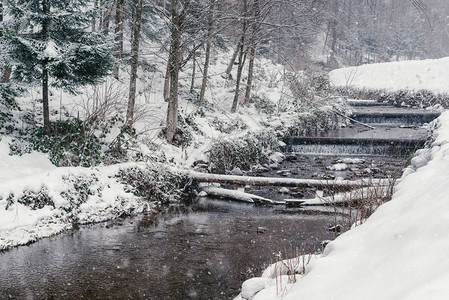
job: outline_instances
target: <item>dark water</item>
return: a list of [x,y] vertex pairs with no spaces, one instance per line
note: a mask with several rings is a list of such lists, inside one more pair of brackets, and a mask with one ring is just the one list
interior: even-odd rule
[[[332,215],[299,213],[285,208],[263,207],[206,199],[188,208],[159,215],[150,215],[118,220],[113,222],[82,227],[78,230],[47,239],[0,254],[0,299],[29,299],[231,299],[238,294],[242,281],[256,275],[260,275],[263,268],[275,260],[275,253],[292,254],[291,246],[302,247],[304,242],[308,251],[319,250],[321,240],[334,238],[334,233],[327,231],[328,226],[336,221]],[[257,232],[257,227],[265,227],[266,231],[262,233]]]

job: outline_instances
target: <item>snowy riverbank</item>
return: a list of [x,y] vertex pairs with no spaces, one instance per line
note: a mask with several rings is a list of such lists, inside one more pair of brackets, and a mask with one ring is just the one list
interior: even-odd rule
[[[327,245],[322,255],[313,256],[303,270],[301,260],[287,261],[286,265],[301,269],[306,274],[296,276],[296,282],[292,283],[283,265],[277,265],[277,272],[284,276],[273,276],[273,265],[259,278],[253,278],[243,283],[242,293],[235,299],[252,299],[256,300],[279,299],[342,299],[447,299],[449,295],[449,241],[446,236],[449,225],[449,204],[447,197],[449,190],[447,183],[449,179],[449,112],[445,111],[435,122],[434,140],[429,148],[419,150],[397,184],[391,201],[381,206],[365,223],[350,230]],[[421,62],[405,62],[364,66],[358,68],[350,68],[333,71],[330,78],[336,86],[344,86],[348,79],[348,74],[352,74],[351,86],[355,88],[384,89],[394,91],[398,89],[429,89],[435,92],[447,92],[447,64],[449,60],[447,58],[440,60],[429,60]]]
[[[74,167],[58,168],[49,161],[47,155],[36,152],[19,156],[9,156],[9,137],[2,137],[0,144],[0,250],[36,241],[41,238],[50,236],[72,228],[73,223],[84,223],[99,222],[115,218],[122,213],[137,212],[149,209],[150,204],[125,191],[124,185],[119,182],[115,176],[122,168],[130,167],[134,164],[126,164],[107,167],[90,168]],[[26,202],[32,197],[38,198],[41,202],[32,204]],[[80,205],[75,201],[82,201],[83,193],[89,195],[85,202]],[[76,220],[72,220],[75,216]]]
[[438,127],[435,134],[435,140],[430,148],[419,150],[396,187],[392,200],[379,208],[365,223],[350,230],[328,244],[323,254],[313,259],[306,267],[306,274],[290,285],[286,274],[283,279],[270,277],[266,271],[264,279],[252,279],[245,284],[244,295],[264,288],[251,299],[259,300],[266,299],[420,299],[447,299],[449,295],[449,288],[447,284],[449,280],[449,241],[446,236],[449,225],[449,204],[447,197],[449,190],[447,183],[449,179],[449,112],[445,112],[435,121]]

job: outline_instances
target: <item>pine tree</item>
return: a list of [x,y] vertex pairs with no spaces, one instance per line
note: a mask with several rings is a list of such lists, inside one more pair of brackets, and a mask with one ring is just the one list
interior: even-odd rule
[[113,45],[102,33],[90,32],[92,13],[88,7],[95,7],[85,0],[14,0],[9,2],[8,13],[11,17],[4,25],[3,37],[4,49],[12,61],[13,69],[12,80],[33,84],[40,83],[42,87],[42,94],[44,125],[44,133],[50,134],[49,105],[49,86],[59,87],[74,93],[78,86],[95,83],[110,71],[114,61],[111,52]]

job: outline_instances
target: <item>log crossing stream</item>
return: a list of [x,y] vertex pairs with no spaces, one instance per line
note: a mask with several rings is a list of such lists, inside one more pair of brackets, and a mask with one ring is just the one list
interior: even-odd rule
[[[267,265],[287,256],[293,256],[297,246],[307,253],[321,250],[320,241],[335,238],[336,234],[327,229],[344,217],[321,208],[312,208],[281,205],[258,205],[225,201],[204,197],[190,205],[170,207],[165,213],[154,213],[87,226],[24,246],[0,254],[0,299],[232,299],[238,294],[242,281],[259,275]],[[355,125],[316,138],[292,137],[284,160],[275,168],[261,168],[246,175],[269,178],[274,177],[287,181],[297,178],[300,183],[305,181],[319,183],[342,179],[353,182],[363,178],[383,179],[402,167],[404,157],[386,154],[385,147],[374,144],[387,133],[392,135],[387,138],[401,140],[408,139],[418,147],[428,137],[425,129],[409,124],[404,128],[375,125],[375,131],[363,126]],[[245,190],[270,200],[297,199],[307,199],[315,195],[322,187],[292,184],[288,189],[278,186],[251,186]],[[324,143],[325,138],[346,140],[345,143],[334,145]],[[372,139],[365,143],[359,143],[362,137]],[[356,109],[367,109],[366,105]]]

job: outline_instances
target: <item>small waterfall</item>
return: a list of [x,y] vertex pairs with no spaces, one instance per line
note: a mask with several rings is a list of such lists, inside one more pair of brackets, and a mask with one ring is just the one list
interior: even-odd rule
[[378,144],[379,145],[356,144],[296,144],[294,145],[289,145],[286,150],[288,152],[305,154],[324,155],[328,154],[339,155],[383,155],[402,156],[415,150],[415,147],[404,147],[392,145]]

